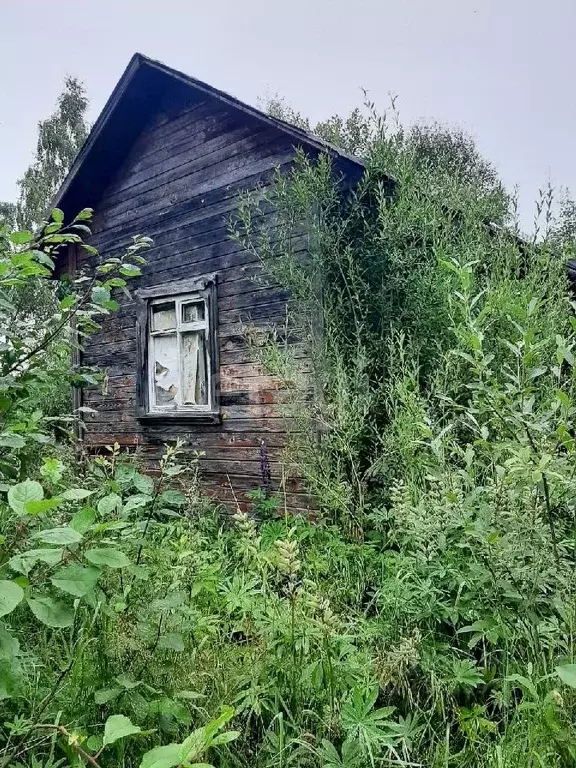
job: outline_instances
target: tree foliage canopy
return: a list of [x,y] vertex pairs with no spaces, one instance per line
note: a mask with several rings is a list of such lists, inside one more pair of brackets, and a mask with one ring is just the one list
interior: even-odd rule
[[17,203],[0,203],[0,220],[22,228],[34,228],[39,226],[48,214],[50,204],[73,162],[88,133],[88,126],[85,117],[88,106],[88,99],[84,85],[77,78],[69,77],[65,80],[64,88],[57,101],[56,108],[52,115],[38,123],[38,138],[33,162],[18,181],[19,197]]

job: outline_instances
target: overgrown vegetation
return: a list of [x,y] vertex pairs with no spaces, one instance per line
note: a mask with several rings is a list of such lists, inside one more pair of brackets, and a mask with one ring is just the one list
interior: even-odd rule
[[[28,275],[49,280],[54,249],[83,235],[90,213],[82,213],[68,230],[56,211],[40,242],[30,233],[3,233],[0,261],[4,344],[1,349],[3,495],[0,511],[0,764],[41,768],[90,765],[153,768],[211,764],[225,768],[361,768],[384,765],[494,767],[572,766],[576,760],[574,627],[575,611],[574,353],[576,321],[563,270],[574,245],[569,220],[553,223],[543,202],[544,235],[535,246],[498,227],[513,218],[513,204],[471,143],[437,129],[410,131],[358,112],[351,123],[336,122],[332,139],[358,151],[347,132],[351,125],[367,161],[366,174],[352,196],[340,194],[331,163],[300,158],[292,175],[278,178],[273,197],[247,198],[235,233],[259,254],[267,272],[292,291],[293,313],[283,338],[273,331],[261,357],[289,388],[287,411],[305,437],[292,446],[289,461],[306,480],[316,506],[315,521],[274,514],[274,499],[258,494],[251,515],[238,510],[232,519],[200,497],[196,466],[179,445],[168,447],[155,476],[145,476],[117,447],[78,468],[37,406],[51,346],[69,349],[71,320],[85,334],[94,329],[99,313],[115,311],[113,292],[139,273],[143,241],[65,289],[52,324],[40,330],[10,320]],[[277,210],[274,230],[259,230],[258,206]],[[306,259],[299,250],[303,222],[310,237]],[[305,357],[313,361],[312,377],[302,373]]]

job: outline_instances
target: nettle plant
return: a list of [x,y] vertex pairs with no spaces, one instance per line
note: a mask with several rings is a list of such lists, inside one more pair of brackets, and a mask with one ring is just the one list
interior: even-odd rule
[[[112,458],[97,460],[84,479],[85,487],[71,487],[64,462],[53,456],[46,457],[35,479],[23,476],[32,445],[53,443],[49,419],[36,407],[39,391],[57,382],[62,388],[94,376],[92,371],[73,370],[70,375],[62,375],[61,357],[99,327],[98,318],[119,308],[111,292],[127,289],[127,280],[140,274],[144,259],[141,254],[150,244],[149,238],[137,237],[122,256],[106,259],[92,271],[61,282],[52,281],[57,253],[70,244],[97,256],[97,251],[82,240],[90,231],[91,210],[85,209],[66,227],[62,211],[54,210],[42,233],[0,231],[0,415],[0,470],[5,501],[0,502],[0,696],[11,719],[4,721],[0,765],[13,765],[32,751],[34,763],[46,744],[47,765],[61,765],[53,761],[56,747],[75,765],[99,765],[111,748],[129,737],[149,735],[123,714],[112,714],[89,732],[72,728],[62,721],[59,696],[108,618],[129,610],[135,588],[147,575],[142,561],[145,542],[158,515],[170,519],[184,503],[184,496],[165,485],[184,470],[176,463],[177,448],[167,448],[155,480],[118,461],[119,447],[112,448]],[[233,740],[236,732],[219,733],[234,712],[225,708],[219,717],[192,732],[184,741],[154,748],[142,757],[141,768],[197,765],[208,748]],[[39,329],[32,313],[22,309],[21,295],[33,280],[36,289],[50,292],[54,311]],[[176,633],[158,631],[155,645],[183,644]],[[120,697],[121,690],[111,697],[100,691],[97,701],[105,705]],[[123,684],[126,691],[136,686],[126,675]],[[62,417],[63,424],[80,416]]]

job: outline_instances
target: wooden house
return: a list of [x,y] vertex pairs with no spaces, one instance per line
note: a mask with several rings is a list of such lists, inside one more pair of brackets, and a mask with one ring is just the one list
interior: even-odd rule
[[[264,442],[274,482],[279,483],[281,451],[287,425],[278,410],[278,384],[260,366],[241,329],[247,325],[266,326],[284,320],[287,295],[279,287],[264,287],[252,280],[259,270],[257,259],[229,237],[229,223],[243,191],[269,182],[276,168],[289,169],[298,148],[314,157],[327,152],[340,174],[353,185],[363,172],[362,163],[308,133],[272,117],[208,85],[137,53],[129,64],[102,111],[55,200],[68,219],[85,207],[95,208],[92,243],[104,257],[127,246],[134,234],[148,235],[154,240],[142,277],[130,282],[131,300],[122,297],[120,311],[104,319],[101,331],[85,345],[81,363],[98,366],[106,373],[106,387],[81,392],[82,404],[98,411],[86,417],[85,443],[93,449],[116,442],[123,446],[141,446],[145,453],[157,452],[161,444],[181,437],[191,449],[202,451],[201,474],[206,490],[227,501],[233,492],[242,503],[247,492],[261,485],[261,447]],[[303,490],[294,478],[285,489],[288,507],[296,510],[305,506]],[[94,257],[70,250],[68,270],[94,265]]]

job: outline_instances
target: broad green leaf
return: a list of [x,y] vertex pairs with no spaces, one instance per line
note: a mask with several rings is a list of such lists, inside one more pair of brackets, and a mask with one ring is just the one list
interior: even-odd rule
[[30,480],[26,480],[11,487],[8,493],[8,503],[12,510],[18,514],[24,514],[26,510],[26,504],[31,501],[38,501],[43,499],[44,495],[44,491],[41,485],[36,481]]
[[555,670],[558,676],[564,683],[573,688],[576,688],[576,664],[565,664],[567,665],[557,666]]
[[211,740],[210,736],[207,732],[206,727],[201,727],[192,732],[184,741],[181,746],[180,753],[180,763],[188,763],[195,759],[200,758],[209,746]]
[[164,715],[173,718],[178,722],[184,725],[189,725],[192,720],[189,709],[180,702],[175,701],[167,696],[149,702],[149,710],[150,714]]
[[9,238],[11,242],[17,245],[24,244],[30,242],[34,240],[34,236],[32,232],[27,230],[23,230],[10,233]]
[[102,737],[99,735],[92,735],[86,740],[85,744],[85,748],[90,752],[99,752],[102,748]]
[[122,674],[115,677],[116,682],[124,688],[130,690],[139,687],[143,683],[140,681],[134,681],[128,674]]
[[160,499],[162,503],[168,506],[174,506],[178,507],[182,506],[186,503],[186,499],[181,492],[174,490],[166,490],[161,494]]
[[145,506],[152,501],[152,497],[148,495],[142,494],[136,494],[131,496],[125,501],[123,511],[128,512],[134,509],[140,508]]
[[120,273],[128,277],[136,277],[140,275],[141,271],[139,267],[132,265],[125,265],[120,268]]
[[55,565],[59,563],[63,554],[63,549],[44,548],[38,549],[27,550],[12,557],[9,561],[9,566],[14,570],[27,576],[29,573],[38,562],[43,562],[49,565]]
[[154,482],[152,478],[148,476],[138,473],[133,476],[133,483],[137,490],[142,493],[151,496],[154,492]]
[[93,208],[85,208],[75,217],[74,222],[90,220],[93,215]]
[[32,538],[34,538],[45,543],[66,546],[80,542],[84,538],[81,534],[69,526],[64,527],[48,529],[35,533]]
[[140,727],[134,725],[129,718],[123,715],[112,715],[106,721],[104,729],[103,746],[106,746],[115,742],[120,739],[130,735],[141,733]]
[[58,208],[54,208],[51,213],[51,217],[53,221],[60,223],[64,222],[64,214],[62,210]]
[[72,488],[67,490],[61,494],[61,498],[66,500],[71,501],[81,500],[93,494],[95,492],[86,489],[78,488]]
[[30,515],[35,515],[42,514],[61,505],[62,501],[57,497],[53,497],[49,499],[43,499],[36,501],[28,501],[25,505],[25,512]]
[[12,635],[1,623],[0,626],[0,660],[12,660],[19,652],[20,648],[20,644],[17,638]]
[[217,735],[213,738],[211,742],[211,746],[216,746],[228,743],[237,739],[241,734],[241,732],[236,730],[231,730]]
[[150,609],[154,611],[163,611],[176,608],[187,602],[187,594],[185,590],[175,590],[166,594],[166,597],[153,600],[149,605]]
[[85,551],[84,555],[87,560],[93,564],[99,566],[107,566],[111,568],[123,568],[130,565],[130,561],[126,555],[120,550],[110,547],[108,548],[96,548]]
[[94,588],[100,575],[100,571],[96,568],[92,567],[86,567],[76,564],[72,564],[62,568],[55,572],[51,579],[52,584],[56,587],[76,597],[82,597]]
[[122,499],[118,494],[112,493],[99,500],[97,507],[98,511],[101,515],[106,516],[113,512],[115,510],[121,508],[122,504]]
[[74,514],[71,519],[69,525],[72,528],[79,533],[84,534],[90,529],[95,519],[95,511],[90,507],[84,507]]
[[24,447],[26,443],[23,437],[19,435],[12,433],[0,433],[0,446],[5,447],[14,448],[18,449]]
[[37,619],[47,626],[57,628],[63,628],[71,626],[74,620],[74,612],[72,608],[63,602],[57,601],[49,597],[40,597],[38,598],[28,598],[27,602],[32,612]]
[[0,580],[0,617],[8,614],[12,612],[22,600],[24,596],[24,591],[19,585],[12,581],[6,580]]
[[179,652],[183,652],[185,648],[183,637],[179,632],[172,632],[161,636],[158,642],[158,648],[173,650]]
[[115,471],[115,479],[119,484],[124,486],[131,485],[136,474],[138,474],[134,466],[118,465]]
[[114,687],[116,688],[101,689],[95,692],[94,696],[94,700],[96,704],[101,705],[107,703],[116,699],[119,695],[123,693],[123,689],[118,687]]
[[174,768],[181,763],[180,756],[181,745],[177,744],[170,744],[163,746],[157,747],[144,754],[143,758],[140,764],[140,768]]

